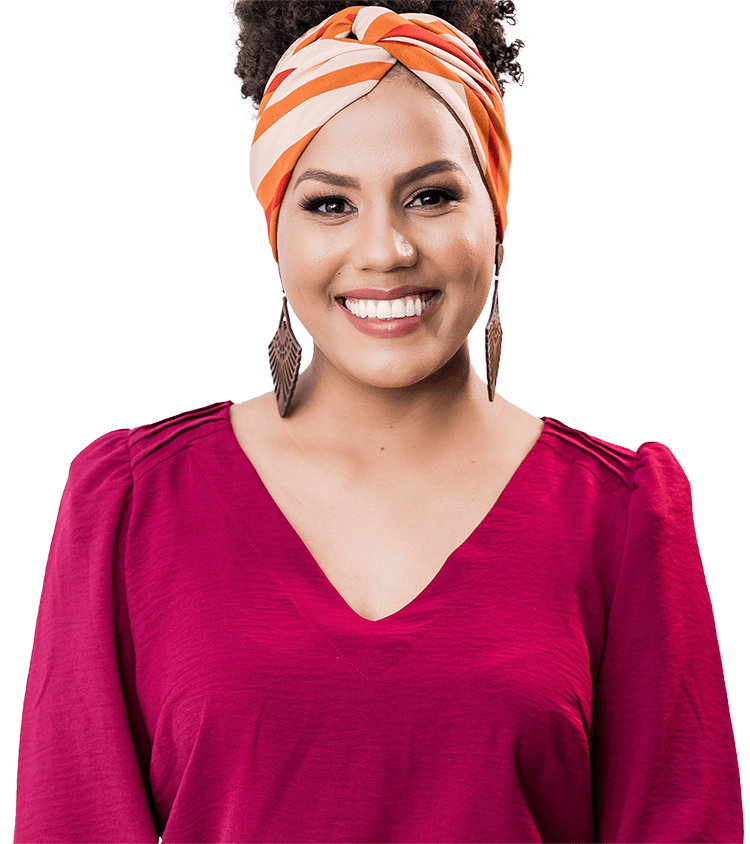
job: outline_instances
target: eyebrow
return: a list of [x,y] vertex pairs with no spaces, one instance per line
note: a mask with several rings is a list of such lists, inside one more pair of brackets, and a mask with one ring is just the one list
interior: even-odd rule
[[[401,188],[411,182],[442,172],[462,172],[462,168],[456,163],[448,159],[441,159],[419,166],[399,175],[395,181],[396,188]],[[344,188],[359,189],[360,185],[359,180],[351,176],[343,175],[324,170],[312,169],[304,172],[299,176],[294,185],[294,190],[303,181],[309,179]]]

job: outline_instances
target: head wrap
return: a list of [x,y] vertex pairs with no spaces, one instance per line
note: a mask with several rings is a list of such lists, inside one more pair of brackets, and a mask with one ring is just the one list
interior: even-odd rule
[[502,93],[471,38],[442,19],[428,14],[408,13],[402,16],[382,6],[353,6],[337,12],[296,40],[281,57],[265,88],[251,150],[251,184],[265,212],[272,251],[277,262],[277,224],[279,209],[296,163],[313,136],[332,116],[371,91],[396,62],[400,62],[443,98],[452,109],[469,138],[494,205],[498,239],[502,241],[505,228],[509,180],[510,148],[505,128]]

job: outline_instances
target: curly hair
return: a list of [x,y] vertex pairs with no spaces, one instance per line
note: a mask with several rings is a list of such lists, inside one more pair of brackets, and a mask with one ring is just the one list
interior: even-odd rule
[[258,107],[268,80],[280,58],[293,41],[332,14],[351,5],[382,5],[399,14],[410,12],[431,14],[444,19],[472,38],[503,93],[507,78],[522,84],[523,74],[517,56],[524,45],[522,41],[507,42],[503,22],[515,24],[515,6],[512,0],[381,0],[362,0],[347,2],[329,0],[235,0],[234,11],[241,28],[237,44],[239,50],[235,72],[242,80],[241,94]]

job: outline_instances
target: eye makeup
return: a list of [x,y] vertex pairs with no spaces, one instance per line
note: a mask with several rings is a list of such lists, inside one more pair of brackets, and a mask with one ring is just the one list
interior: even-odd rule
[[[320,207],[327,204],[347,205],[354,207],[344,196],[331,194],[311,192],[302,197],[299,203],[301,209],[308,212],[319,212]],[[441,197],[449,202],[460,201],[463,197],[462,192],[442,186],[437,187],[423,187],[414,193],[407,203],[409,205],[419,198],[432,195]],[[442,203],[438,205],[430,203],[420,206],[425,208],[436,207],[442,207]],[[324,216],[340,216],[341,212],[334,212]]]

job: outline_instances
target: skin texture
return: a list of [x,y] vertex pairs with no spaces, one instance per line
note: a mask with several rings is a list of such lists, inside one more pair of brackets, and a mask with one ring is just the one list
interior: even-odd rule
[[[412,74],[396,66],[370,94],[338,113],[318,132],[299,159],[280,210],[278,233],[280,276],[291,307],[316,342],[311,364],[300,376],[288,417],[280,420],[272,392],[231,408],[236,437],[272,496],[338,592],[363,617],[377,619],[396,611],[420,593],[450,554],[482,520],[542,431],[542,422],[496,395],[494,403],[469,360],[468,335],[483,309],[492,285],[496,239],[492,203],[463,130],[442,102]],[[410,283],[439,290],[442,295],[415,332],[401,337],[368,337],[352,325],[334,298],[357,287],[389,290]],[[424,164],[449,159],[455,168],[397,186],[398,177]],[[356,178],[359,186],[343,188],[301,176],[313,169]]]
[[[455,359],[468,361],[467,336],[485,304],[492,279],[496,239],[492,205],[461,126],[453,119],[446,119],[446,108],[411,81],[409,73],[403,72],[386,78],[368,97],[362,98],[323,126],[298,161],[281,207],[279,222],[279,266],[283,287],[295,312],[315,340],[312,373],[318,383],[348,381],[347,387],[405,388],[414,386]],[[346,291],[363,287],[387,290],[408,283],[442,290],[441,300],[433,308],[434,313],[415,333],[392,340],[366,337],[355,330],[342,315],[334,297]],[[397,176],[438,159],[452,161],[458,169],[396,187]],[[297,181],[311,169],[358,177],[360,189],[333,187],[317,180]],[[341,198],[312,211],[299,207],[309,195],[335,195]],[[460,197],[457,202],[443,195],[445,189]]]

